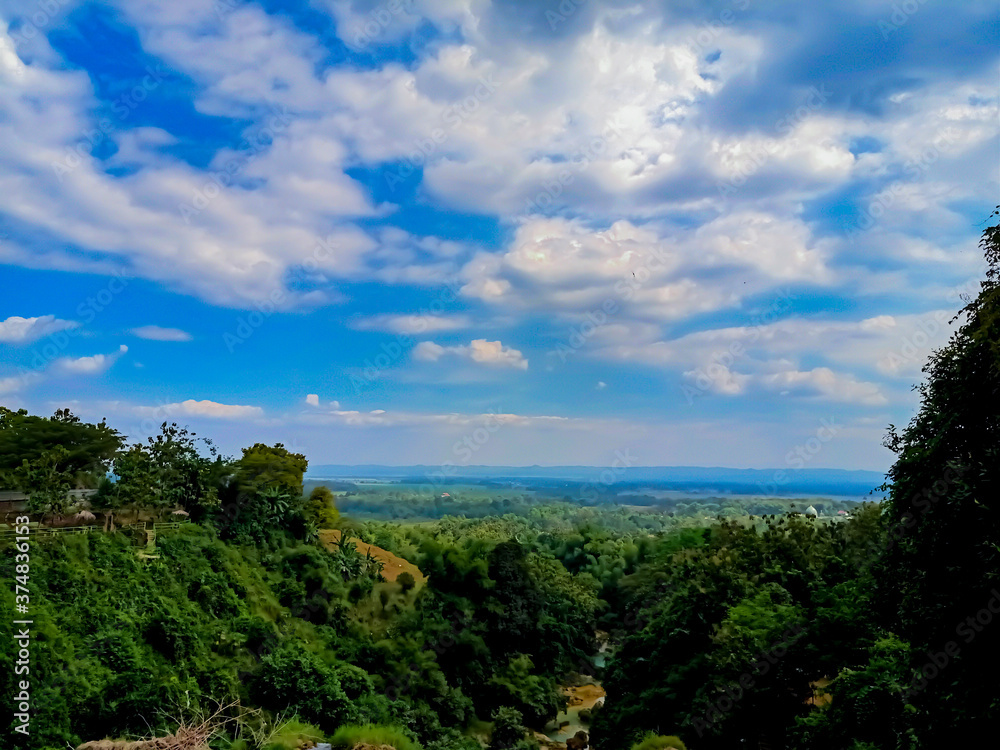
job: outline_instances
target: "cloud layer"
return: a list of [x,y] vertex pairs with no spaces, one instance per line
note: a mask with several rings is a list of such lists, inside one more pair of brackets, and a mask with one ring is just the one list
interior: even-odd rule
[[[125,0],[108,4],[77,2],[48,11],[0,0],[0,192],[0,259],[13,279],[0,313],[0,391],[26,404],[118,402],[121,393],[184,417],[283,422],[294,433],[299,413],[384,424],[389,415],[481,414],[491,399],[502,398],[506,413],[556,415],[567,420],[619,419],[656,440],[648,425],[693,424],[707,455],[730,419],[782,456],[786,441],[770,419],[807,431],[819,415],[900,423],[914,404],[910,386],[983,270],[976,239],[997,195],[999,33],[988,3],[919,4],[899,24],[886,4],[859,0],[794,5],[745,2],[625,4],[613,0],[556,4],[418,0],[389,7],[374,0],[331,0],[274,12],[259,5]],[[143,344],[112,371],[122,330],[152,342],[185,342],[183,346]],[[422,418],[392,417],[388,430],[415,430]],[[193,392],[257,407],[185,398]],[[733,443],[730,464],[753,450]]]

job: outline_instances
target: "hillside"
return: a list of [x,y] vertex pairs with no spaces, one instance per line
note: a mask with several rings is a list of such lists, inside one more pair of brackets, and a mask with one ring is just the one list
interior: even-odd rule
[[[417,567],[408,561],[384,549],[362,541],[356,538],[351,538],[347,542],[355,546],[361,556],[370,556],[382,563],[382,575],[387,581],[395,582],[402,573],[406,572],[413,576],[418,588],[426,582],[426,578]],[[339,546],[342,534],[340,530],[319,530],[319,539],[326,549],[333,551]]]

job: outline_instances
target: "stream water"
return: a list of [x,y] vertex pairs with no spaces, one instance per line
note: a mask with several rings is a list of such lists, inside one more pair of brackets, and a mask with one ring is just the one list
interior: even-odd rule
[[[589,733],[589,723],[582,720],[580,716],[581,711],[591,709],[596,705],[602,705],[605,699],[605,694],[601,683],[595,679],[590,684],[578,687],[565,687],[565,692],[577,701],[577,705],[570,705],[545,727],[543,734],[552,741],[563,742],[573,737],[578,731],[582,730]],[[609,646],[606,632],[597,634],[598,652],[593,658],[593,666],[598,669],[604,669]]]

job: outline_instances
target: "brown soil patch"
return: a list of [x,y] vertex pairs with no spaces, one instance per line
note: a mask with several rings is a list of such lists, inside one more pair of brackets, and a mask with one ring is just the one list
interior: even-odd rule
[[580,707],[586,709],[591,709],[601,700],[607,695],[604,688],[595,684],[589,684],[577,687],[564,687],[563,691],[567,698],[570,707]]
[[807,704],[819,707],[832,704],[832,696],[823,690],[833,681],[828,677],[824,677],[809,684],[812,689],[812,696],[806,700]]
[[[414,564],[388,551],[376,546],[368,544],[357,539],[353,538],[349,540],[357,549],[362,556],[369,554],[383,563],[383,569],[382,574],[387,581],[395,581],[402,572],[409,572],[420,587],[427,579]],[[325,547],[332,549],[338,544],[341,536],[340,530],[319,530],[319,537]]]

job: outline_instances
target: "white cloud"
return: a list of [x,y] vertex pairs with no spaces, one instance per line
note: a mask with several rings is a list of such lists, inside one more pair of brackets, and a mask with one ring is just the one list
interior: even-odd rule
[[659,326],[628,323],[605,325],[588,340],[591,346],[583,351],[599,358],[667,367],[677,366],[706,368],[720,364],[734,371],[763,369],[766,362],[795,360],[807,356],[824,359],[834,366],[890,377],[909,383],[917,378],[931,351],[946,344],[953,327],[950,322],[955,312],[941,309],[908,315],[882,315],[859,320],[822,320],[793,317],[768,322],[789,312],[793,300],[779,297],[754,317],[760,321],[755,325],[698,331],[675,339],[662,339]]
[[52,315],[26,318],[18,316],[12,316],[0,322],[0,342],[20,344],[27,343],[56,332],[78,327],[79,323],[72,321],[59,319]]
[[76,358],[66,357],[56,360],[53,366],[57,371],[67,374],[92,375],[102,373],[112,366],[118,359],[128,351],[128,346],[120,345],[118,352],[110,354],[98,354]]
[[849,375],[837,373],[823,366],[807,371],[788,370],[767,375],[757,376],[757,380],[766,388],[782,393],[798,393],[807,396],[818,396],[832,401],[854,403],[872,406],[883,405],[889,402],[875,383],[861,382]]
[[24,380],[22,377],[14,376],[8,377],[0,378],[0,395],[6,395],[20,391],[24,386]]
[[156,407],[136,406],[132,410],[135,415],[141,417],[158,418],[179,415],[227,419],[256,418],[264,416],[264,410],[260,407],[256,406],[224,404],[207,400],[196,401],[191,398],[182,402],[171,403]]
[[325,404],[321,404],[318,394],[308,394],[305,399],[305,403],[314,409],[321,408],[331,410],[336,410],[340,409],[340,402],[336,400],[330,401]]
[[442,357],[448,350],[444,347],[431,341],[425,341],[417,344],[413,350],[413,356],[415,360],[435,362]]
[[447,355],[454,355],[481,364],[502,367],[510,367],[524,370],[528,370],[528,361],[519,350],[503,346],[500,341],[488,341],[484,339],[472,340],[469,345],[443,346],[431,341],[420,342],[413,350],[414,360],[435,362]]
[[184,342],[192,340],[192,336],[188,333],[179,329],[162,327],[155,325],[148,325],[132,329],[132,333],[138,337],[144,339],[159,341]]
[[457,413],[437,413],[398,411],[377,409],[365,412],[352,410],[333,409],[320,413],[310,413],[302,415],[302,421],[313,423],[335,423],[358,427],[374,426],[383,427],[396,427],[400,426],[423,427],[439,426],[465,428],[486,422],[499,426],[529,427],[536,426],[551,426],[571,428],[602,420],[593,420],[547,415],[523,415],[493,411],[479,414]]
[[[346,174],[351,167],[413,158],[423,170],[423,190],[442,208],[467,207],[529,226],[543,214],[584,217],[602,229],[625,217],[636,228],[653,218],[662,224],[644,229],[678,255],[678,269],[649,285],[635,300],[663,320],[728,306],[772,282],[790,279],[825,284],[835,281],[828,262],[831,247],[813,235],[802,211],[804,202],[851,182],[897,173],[945,132],[951,145],[882,221],[895,228],[938,207],[933,220],[966,221],[940,197],[990,193],[994,178],[967,179],[994,138],[995,96],[992,73],[962,85],[928,82],[876,118],[844,112],[841,105],[809,108],[788,127],[728,129],[711,114],[785,52],[772,44],[775,20],[712,27],[710,47],[723,53],[710,59],[697,39],[708,27],[686,13],[588,3],[553,37],[541,10],[531,15],[479,0],[441,4],[414,2],[379,26],[372,44],[398,40],[424,18],[446,33],[409,65],[387,62],[376,69],[327,66],[323,43],[287,19],[247,3],[218,14],[203,3],[119,2],[122,18],[133,24],[144,48],[194,81],[197,111],[252,121],[248,137],[270,124],[275,138],[244,164],[236,148],[219,151],[206,170],[176,159],[164,148],[175,136],[151,127],[109,133],[130,170],[116,178],[84,152],[79,165],[58,177],[53,171],[95,126],[96,94],[86,73],[65,68],[40,34],[28,66],[18,61],[0,108],[0,135],[9,146],[0,155],[0,190],[19,197],[3,209],[14,219],[84,253],[3,245],[0,260],[48,268],[102,268],[114,264],[220,304],[245,307],[279,292],[282,307],[333,302],[339,298],[330,285],[343,278],[403,284],[438,284],[461,263],[468,296],[499,301],[528,298],[532,280],[543,282],[540,305],[576,308],[594,293],[614,266],[593,268],[593,243],[574,256],[586,266],[554,282],[552,270],[519,254],[534,244],[558,254],[559,236],[514,245],[502,259],[481,258],[465,264],[463,244],[358,228],[355,219],[389,215],[393,207],[373,205],[366,188]],[[348,42],[384,4],[331,0],[323,4]],[[176,207],[200,201],[215,188],[209,173],[237,164],[232,184],[201,209],[182,217]],[[310,277],[324,279],[320,289],[300,293],[285,287],[286,274],[311,260]],[[850,142],[868,136],[886,142],[880,153],[851,154]],[[750,164],[751,175],[732,195],[719,196],[719,182],[742,177]],[[317,238],[333,235],[338,246],[322,259],[313,257]],[[486,79],[497,84],[466,113],[462,107]],[[943,249],[932,243],[913,252],[940,261]],[[36,111],[33,98],[43,96],[56,119]],[[721,292],[704,282],[712,270],[720,274]],[[3,48],[13,55],[9,34],[0,33]],[[516,271],[526,264],[532,276],[519,281]]]
[[520,225],[508,250],[498,254],[480,254],[463,268],[464,295],[520,309],[580,313],[599,310],[627,319],[678,320],[696,314],[738,305],[746,297],[762,294],[790,282],[831,283],[835,276],[826,266],[826,243],[814,240],[808,228],[800,221],[779,219],[760,212],[733,213],[707,223],[692,231],[662,235],[653,228],[619,220],[602,232],[565,219],[530,218]]
[[471,324],[470,318],[463,315],[446,316],[442,315],[426,314],[407,315],[399,314],[383,314],[358,320],[354,323],[354,327],[359,330],[374,330],[385,331],[401,335],[417,335],[468,328]]

